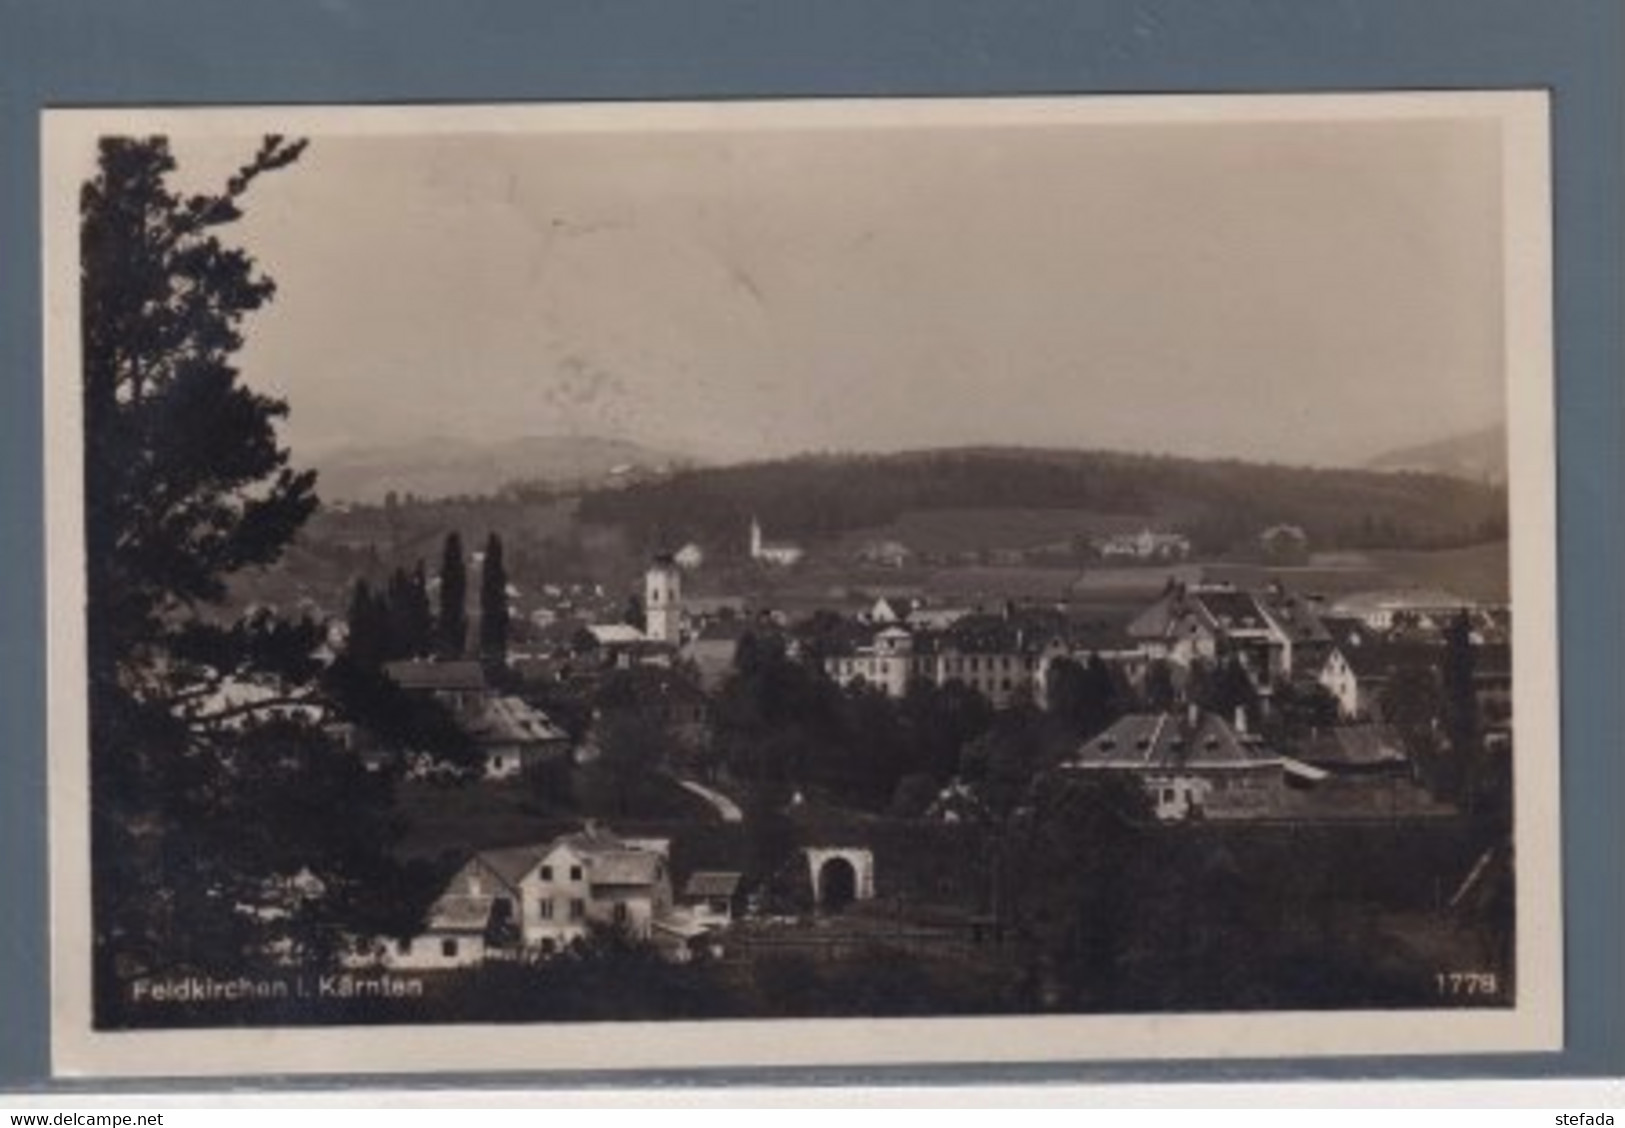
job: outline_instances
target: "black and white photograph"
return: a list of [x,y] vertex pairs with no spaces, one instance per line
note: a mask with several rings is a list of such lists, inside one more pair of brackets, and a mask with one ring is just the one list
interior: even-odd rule
[[48,111],[44,123],[53,976],[57,1069],[105,1074],[574,1068],[1459,1053],[1555,1048],[1561,1037],[1555,524],[1546,97],[1496,92]]

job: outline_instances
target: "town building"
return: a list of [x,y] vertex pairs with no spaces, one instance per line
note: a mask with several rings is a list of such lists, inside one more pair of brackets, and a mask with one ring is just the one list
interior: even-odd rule
[[1160,820],[1171,821],[1207,817],[1242,818],[1267,816],[1280,804],[1288,766],[1313,778],[1325,773],[1288,760],[1266,748],[1261,739],[1249,731],[1241,710],[1234,723],[1194,707],[1182,713],[1143,713],[1126,715],[1083,745],[1063,767],[1076,772],[1120,772],[1134,776],[1144,787]]
[[958,613],[944,629],[917,627],[912,623],[848,623],[843,630],[828,632],[820,641],[818,657],[827,675],[843,687],[861,681],[896,697],[904,696],[911,681],[921,680],[940,687],[955,683],[977,690],[997,708],[1007,707],[1024,694],[1041,701],[1043,679],[1050,661],[1074,653],[1069,641],[1070,624],[1058,613],[1039,609],[1007,607],[1003,613]]
[[1473,602],[1451,592],[1434,588],[1367,591],[1353,593],[1336,600],[1329,609],[1331,614],[1360,620],[1373,629],[1384,631],[1407,625],[1421,626],[1440,631],[1458,614],[1473,607]]
[[1124,533],[1096,539],[1093,544],[1098,555],[1106,560],[1153,562],[1182,561],[1192,553],[1190,539],[1182,534],[1156,531],[1146,528],[1136,533]]
[[689,915],[694,922],[711,927],[726,927],[732,923],[739,909],[743,878],[741,873],[728,871],[699,871],[691,874],[678,903]]
[[1276,524],[1262,531],[1258,537],[1260,548],[1266,558],[1279,561],[1295,561],[1304,559],[1308,555],[1309,543],[1308,533],[1300,526],[1291,524]]
[[594,927],[616,928],[634,940],[649,940],[656,923],[670,916],[673,905],[668,854],[662,842],[628,840],[590,823],[582,830],[538,845],[483,851],[473,856],[456,872],[427,915],[424,932],[408,941],[382,945],[376,955],[387,966],[422,970],[466,966],[494,957],[513,959],[544,958],[586,938]]
[[517,696],[492,694],[456,717],[460,725],[483,753],[485,778],[495,780],[514,778],[538,764],[565,758],[570,754],[570,736],[544,713]]
[[1383,719],[1385,694],[1397,678],[1437,678],[1444,649],[1436,643],[1416,642],[1392,642],[1383,637],[1356,634],[1347,637],[1333,646],[1323,661],[1316,680],[1338,701],[1339,715],[1347,720],[1366,721]]
[[1181,668],[1234,656],[1261,691],[1267,692],[1275,682],[1315,674],[1331,647],[1332,637],[1321,620],[1317,602],[1274,585],[1262,590],[1241,589],[1229,584],[1170,584],[1161,597],[1128,625],[1127,632],[1147,660],[1163,660]]
[[913,552],[902,542],[891,539],[883,539],[867,542],[857,551],[856,558],[859,563],[876,567],[899,569],[905,567],[913,557]]
[[[400,661],[385,664],[384,672],[396,685],[407,692],[427,695],[445,707],[460,729],[483,753],[485,778],[495,780],[514,778],[536,764],[569,755],[570,737],[543,712],[517,696],[500,692],[491,684],[481,664],[473,661]],[[369,748],[369,762],[379,764],[390,749]]]
[[646,572],[644,598],[645,634],[650,640],[675,644],[679,641],[683,611],[682,578],[680,567],[671,555],[656,556]]
[[1397,730],[1391,726],[1377,723],[1355,723],[1314,729],[1306,736],[1296,741],[1293,747],[1293,758],[1340,777],[1354,777],[1403,773],[1409,770],[1410,762],[1404,742]]

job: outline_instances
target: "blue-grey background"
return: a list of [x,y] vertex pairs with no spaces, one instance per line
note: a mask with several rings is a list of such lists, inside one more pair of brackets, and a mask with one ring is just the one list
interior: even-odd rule
[[[1465,1058],[926,1069],[640,1074],[637,1083],[751,1082],[852,1083],[1350,1077],[1589,1076],[1625,1074],[1625,931],[1622,926],[1621,644],[1622,640],[1621,355],[1625,7],[1614,0],[851,0],[145,0],[0,0],[0,655],[0,1091],[49,1087],[39,264],[38,112],[49,105],[324,103],[809,96],[1550,87],[1554,96],[1565,895],[1567,906],[1567,1048],[1560,1054]],[[526,1077],[529,1083],[627,1085],[624,1073]],[[513,1084],[518,1077],[440,1076],[435,1084]],[[323,1078],[257,1083],[320,1086]]]

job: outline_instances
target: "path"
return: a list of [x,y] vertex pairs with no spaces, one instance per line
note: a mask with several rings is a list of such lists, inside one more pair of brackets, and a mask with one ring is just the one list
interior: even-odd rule
[[717,812],[724,823],[738,823],[743,821],[743,812],[735,802],[726,796],[695,781],[677,778],[678,785],[709,803]]

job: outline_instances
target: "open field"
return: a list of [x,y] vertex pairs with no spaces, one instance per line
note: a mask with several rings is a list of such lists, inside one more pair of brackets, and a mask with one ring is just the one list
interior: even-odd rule
[[889,523],[851,531],[841,537],[837,547],[854,550],[874,541],[895,540],[920,553],[943,555],[993,548],[1028,549],[1069,545],[1074,538],[1135,531],[1145,527],[1160,528],[1157,517],[1149,514],[1110,514],[1088,509],[947,508],[930,510],[910,510]]

